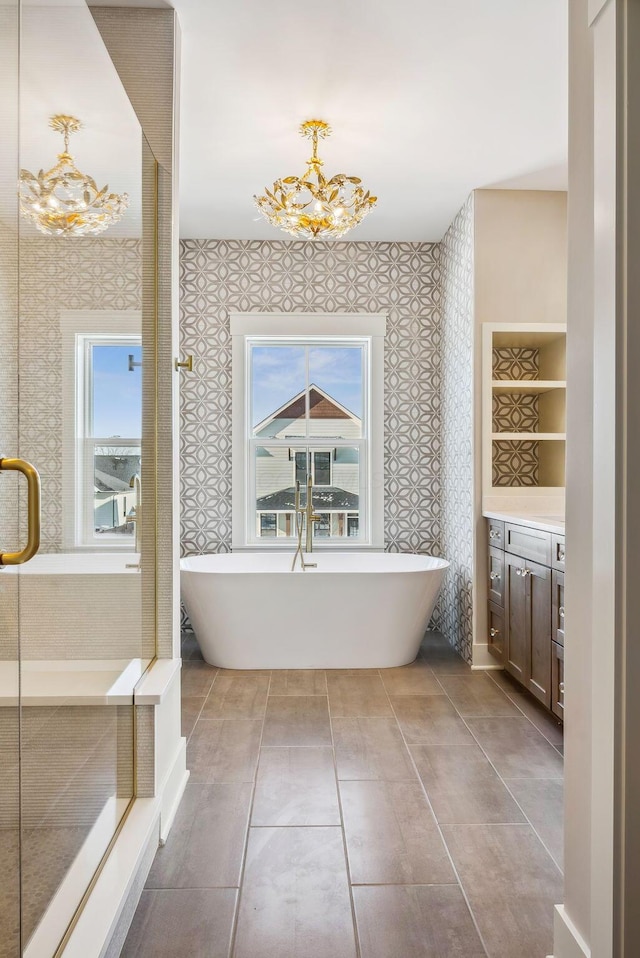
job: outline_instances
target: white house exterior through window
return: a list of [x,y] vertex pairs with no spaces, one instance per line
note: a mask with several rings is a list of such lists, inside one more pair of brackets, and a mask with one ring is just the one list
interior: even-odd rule
[[290,546],[296,536],[295,511],[296,483],[300,483],[302,506],[306,505],[306,484],[309,476],[313,486],[313,510],[321,519],[314,524],[313,535],[318,545],[340,547],[381,547],[382,509],[382,347],[385,319],[373,316],[374,336],[366,325],[373,317],[350,317],[344,334],[335,334],[336,317],[276,317],[276,329],[309,329],[306,335],[272,331],[274,316],[232,316],[234,396],[234,509],[234,548]]

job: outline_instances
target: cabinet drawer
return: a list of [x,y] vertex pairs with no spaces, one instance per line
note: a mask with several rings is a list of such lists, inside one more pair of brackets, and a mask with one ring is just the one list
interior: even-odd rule
[[564,603],[564,573],[554,570],[552,582],[552,639],[560,645],[564,647],[564,624],[565,620]]
[[551,533],[536,529],[507,523],[505,529],[505,548],[508,552],[547,566],[551,566]]
[[506,640],[505,631],[505,620],[504,609],[490,601],[489,605],[488,624],[488,650],[502,665],[505,660]]
[[565,536],[553,534],[552,539],[552,567],[561,571],[564,572],[565,568]]
[[488,593],[489,601],[501,607],[504,607],[504,552],[494,548],[490,548],[488,560]]
[[552,642],[552,683],[551,708],[553,713],[559,718],[563,720],[564,716],[564,648],[556,642]]
[[488,519],[489,531],[489,545],[499,549],[504,549],[505,533],[505,524],[503,521],[492,519]]

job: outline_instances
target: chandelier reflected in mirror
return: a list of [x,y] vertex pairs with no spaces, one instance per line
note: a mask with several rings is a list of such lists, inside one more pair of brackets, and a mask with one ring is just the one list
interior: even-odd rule
[[288,176],[278,180],[261,196],[254,196],[256,206],[271,224],[298,238],[307,239],[326,239],[339,238],[360,223],[377,202],[377,197],[362,188],[360,177],[337,174],[328,179],[322,173],[323,162],[318,155],[318,140],[328,137],[332,131],[327,122],[312,119],[303,123],[300,128],[301,135],[312,140],[312,154],[303,177]]
[[81,128],[82,124],[77,118],[66,115],[53,115],[48,126],[64,137],[64,151],[58,155],[58,161],[49,171],[40,170],[37,175],[25,170],[20,171],[19,196],[20,210],[23,215],[34,223],[39,231],[48,235],[94,235],[102,232],[121,219],[130,204],[128,194],[110,193],[107,184],[100,190],[92,177],[79,171],[69,150],[69,138]]

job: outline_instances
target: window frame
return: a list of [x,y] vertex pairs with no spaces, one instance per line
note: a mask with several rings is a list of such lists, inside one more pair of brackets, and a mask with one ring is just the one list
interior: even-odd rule
[[[311,452],[329,452],[331,457],[331,476],[333,480],[333,449],[342,446],[360,449],[360,537],[314,539],[314,549],[333,551],[351,550],[378,551],[384,548],[384,460],[383,456],[384,364],[384,338],[386,331],[385,314],[315,314],[231,313],[231,328],[233,351],[232,377],[233,381],[233,462],[232,475],[233,497],[232,547],[234,551],[290,550],[292,538],[279,537],[260,540],[256,535],[255,503],[250,500],[249,491],[255,488],[255,458],[252,454],[254,445],[296,447],[290,437],[279,441],[264,436],[258,443],[254,439],[250,422],[251,398],[250,359],[252,345],[318,345],[327,346],[364,345],[367,356],[363,386],[363,435],[359,438],[331,439],[329,448],[326,437],[307,436],[302,443]],[[295,477],[295,455],[292,471]]]
[[[72,551],[102,551],[135,552],[135,535],[129,543],[123,535],[103,533],[97,536],[93,532],[93,496],[90,497],[91,507],[90,511],[84,489],[87,474],[91,474],[86,458],[85,430],[86,406],[91,400],[91,393],[85,389],[84,349],[81,342],[88,339],[100,344],[129,343],[142,346],[141,313],[137,310],[65,310],[60,313],[60,327],[62,343],[62,409],[63,413],[62,436],[63,444],[62,467],[62,548]],[[126,437],[118,441],[119,446],[131,445],[142,449],[142,438]]]
[[106,532],[98,534],[95,530],[95,503],[94,484],[95,455],[97,447],[112,446],[142,450],[142,437],[112,437],[93,436],[93,349],[97,346],[129,346],[142,348],[142,338],[140,334],[92,333],[76,335],[77,365],[77,419],[76,494],[75,498],[78,521],[77,544],[83,546],[120,548],[132,552],[135,547],[135,533],[130,540],[119,534]]

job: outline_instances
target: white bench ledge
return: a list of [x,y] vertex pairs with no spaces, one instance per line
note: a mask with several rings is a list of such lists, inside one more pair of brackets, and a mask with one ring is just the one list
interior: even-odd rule
[[173,659],[157,659],[146,672],[135,689],[134,697],[135,705],[156,705],[161,703],[165,697],[176,676],[180,671],[182,663],[178,657]]

